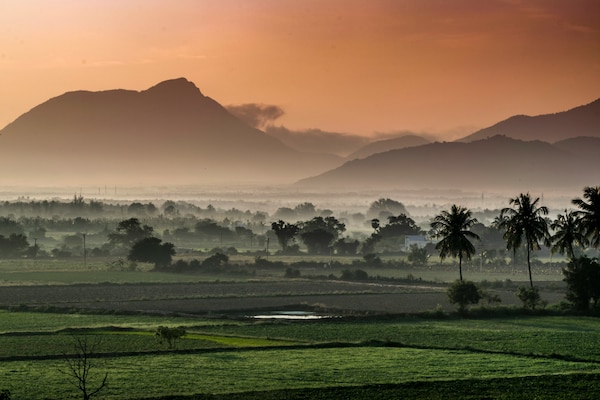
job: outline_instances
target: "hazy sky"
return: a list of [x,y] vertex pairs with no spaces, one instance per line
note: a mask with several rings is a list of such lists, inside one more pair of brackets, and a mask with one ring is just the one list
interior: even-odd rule
[[600,0],[411,0],[87,0],[0,0],[0,127],[45,100],[71,90],[145,89],[167,78],[186,77],[221,104],[265,103],[282,107],[286,114],[275,122],[295,130],[311,128],[368,135],[373,133],[406,130],[446,133],[449,139],[520,113],[532,115],[560,111],[591,102],[600,96]]

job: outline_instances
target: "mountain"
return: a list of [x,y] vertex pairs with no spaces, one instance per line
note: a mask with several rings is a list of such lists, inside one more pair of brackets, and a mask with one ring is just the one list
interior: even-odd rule
[[577,155],[580,159],[597,160],[600,154],[600,137],[577,137],[575,138],[567,139],[554,143],[554,146],[564,151]]
[[430,143],[430,141],[420,136],[414,135],[403,135],[403,136],[382,140],[375,141],[364,146],[347,156],[346,159],[350,160],[358,158],[364,158],[374,154],[396,149],[418,146]]
[[340,165],[345,156],[371,141],[368,137],[356,135],[325,131],[318,129],[310,129],[298,131],[293,131],[281,126],[270,126],[265,129],[266,134],[279,140],[288,146],[302,152],[315,153],[323,153],[332,154],[340,157]]
[[307,188],[349,189],[363,188],[418,189],[429,188],[444,189],[495,190],[526,191],[534,189],[559,190],[565,188],[580,190],[584,186],[597,185],[600,174],[600,160],[596,157],[582,157],[578,152],[579,144],[562,143],[562,147],[539,141],[522,141],[503,136],[495,136],[490,138],[466,143],[460,142],[439,142],[375,154],[363,159],[356,159],[325,173],[297,182],[297,186]]
[[519,115],[511,117],[492,126],[478,131],[459,140],[463,143],[483,139],[497,135],[503,135],[522,140],[540,140],[551,143],[575,137],[582,136],[600,137],[600,98],[591,103],[562,112],[536,116]]
[[44,102],[19,117],[0,131],[0,170],[11,172],[0,175],[0,184],[9,185],[111,184],[143,184],[266,183],[289,182],[339,165],[339,158],[325,155],[304,154],[245,124],[212,99],[206,96],[191,82],[183,78],[162,82],[144,91],[136,91],[120,89],[96,92],[84,91],[69,92]]

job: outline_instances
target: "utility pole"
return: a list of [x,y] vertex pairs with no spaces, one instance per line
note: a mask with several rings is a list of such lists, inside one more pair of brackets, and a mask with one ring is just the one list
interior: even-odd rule
[[266,249],[266,258],[268,261],[269,251],[269,239],[267,236]]

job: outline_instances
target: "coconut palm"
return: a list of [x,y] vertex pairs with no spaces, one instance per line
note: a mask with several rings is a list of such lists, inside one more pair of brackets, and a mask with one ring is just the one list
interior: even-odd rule
[[538,206],[539,197],[532,201],[530,194],[520,194],[518,197],[510,199],[509,204],[515,208],[505,208],[501,210],[500,219],[503,226],[506,230],[504,237],[507,242],[507,249],[515,250],[522,245],[524,238],[527,252],[527,263],[529,275],[530,285],[533,288],[530,258],[531,251],[540,249],[540,241],[543,240],[549,244],[548,220],[543,216],[548,215],[548,209],[544,206]]
[[507,249],[512,249],[513,251],[512,263],[513,267],[513,272],[515,267],[516,261],[516,251],[521,246],[522,236],[521,232],[515,230],[516,227],[510,224],[510,219],[506,215],[500,214],[502,215],[497,216],[492,223],[492,226],[504,232],[502,237],[507,243]]
[[550,228],[555,232],[550,238],[551,243],[553,244],[551,249],[553,253],[558,251],[561,254],[565,254],[570,258],[574,258],[574,245],[583,246],[587,245],[587,240],[583,231],[580,226],[582,221],[578,218],[578,212],[570,211],[565,210],[565,214],[559,214],[556,219],[550,224]]
[[581,227],[585,236],[593,247],[598,248],[600,245],[600,186],[594,187],[585,187],[583,195],[584,199],[577,198],[572,200],[572,203],[581,209],[579,212],[581,217]]
[[452,205],[450,212],[444,210],[438,215],[434,219],[430,225],[433,231],[433,238],[443,238],[436,246],[436,249],[440,251],[440,258],[443,260],[446,256],[458,257],[459,261],[459,268],[460,280],[463,281],[462,270],[462,262],[463,258],[470,259],[471,255],[475,253],[475,248],[469,239],[480,239],[478,235],[469,230],[474,224],[478,223],[477,219],[473,218],[471,213],[468,209],[456,205]]

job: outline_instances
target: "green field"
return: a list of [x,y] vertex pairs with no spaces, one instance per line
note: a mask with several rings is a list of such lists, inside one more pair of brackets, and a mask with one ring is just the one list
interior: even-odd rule
[[[111,399],[136,399],[175,396],[194,398],[218,398],[235,394],[235,398],[281,398],[285,390],[286,398],[432,398],[435,392],[441,398],[526,398],[533,393],[540,398],[594,398],[600,389],[600,322],[597,318],[545,316],[478,320],[474,319],[368,318],[337,318],[297,322],[281,321],[225,320],[168,317],[22,313],[2,311],[0,315],[0,389],[10,389],[13,399],[78,399],[78,391],[60,370],[65,368],[64,354],[72,352],[73,335],[96,344],[99,357],[93,360],[97,380],[104,371],[109,372],[109,385],[98,398]],[[159,326],[185,326],[187,334],[173,349],[157,342],[152,333]]]

